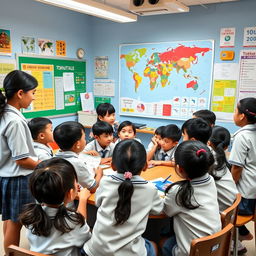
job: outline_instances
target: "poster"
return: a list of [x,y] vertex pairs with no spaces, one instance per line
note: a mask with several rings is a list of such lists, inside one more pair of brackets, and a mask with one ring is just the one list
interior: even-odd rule
[[0,29],[0,55],[11,55],[12,49],[11,45],[11,41],[10,30]]
[[16,61],[14,59],[10,59],[2,58],[4,59],[0,59],[0,88],[3,88],[3,83],[4,79],[8,73],[16,69]]
[[95,57],[94,70],[94,77],[97,78],[108,78],[108,56],[97,56],[99,57]]
[[93,83],[93,92],[95,96],[115,96],[115,85],[114,80],[104,79],[95,79]]
[[56,43],[56,56],[66,56],[66,41],[61,40],[57,40]]
[[39,54],[49,56],[53,56],[54,54],[53,41],[48,39],[38,39]]
[[246,47],[256,47],[256,27],[247,27],[245,28],[244,29],[244,33],[243,46]]
[[22,36],[21,41],[21,49],[23,54],[35,54],[35,38],[33,37]]
[[220,33],[220,46],[221,48],[230,47],[234,47],[235,45],[235,28],[221,28]]
[[107,97],[94,97],[94,102],[95,110],[99,104],[104,103],[111,103],[111,98]]

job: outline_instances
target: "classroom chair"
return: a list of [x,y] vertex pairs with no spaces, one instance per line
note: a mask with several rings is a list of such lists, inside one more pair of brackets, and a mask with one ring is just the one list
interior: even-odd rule
[[229,255],[230,247],[234,225],[230,223],[220,231],[212,235],[192,240],[190,249],[190,253],[189,256],[225,256]]
[[221,211],[221,215],[222,229],[230,223],[232,223],[235,227],[237,216],[238,210],[238,206],[241,200],[241,194],[238,193],[234,202],[233,205],[232,205],[222,212]]
[[48,256],[45,254],[39,253],[31,251],[28,250],[14,245],[10,245],[7,249],[7,252],[6,256]]

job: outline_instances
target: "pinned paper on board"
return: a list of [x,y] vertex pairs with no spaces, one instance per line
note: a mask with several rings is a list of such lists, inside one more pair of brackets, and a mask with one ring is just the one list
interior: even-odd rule
[[85,111],[89,112],[94,110],[94,100],[92,92],[88,92],[84,93],[80,93],[81,102],[82,106],[82,110]]

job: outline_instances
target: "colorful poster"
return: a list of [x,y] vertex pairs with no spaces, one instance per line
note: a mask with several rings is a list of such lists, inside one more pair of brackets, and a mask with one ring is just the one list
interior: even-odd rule
[[0,88],[3,88],[3,83],[4,79],[8,73],[16,69],[16,61],[13,59],[7,59],[3,58],[5,59],[0,59]]
[[256,47],[256,27],[247,27],[245,28],[244,29],[244,33],[243,46],[246,47]]
[[183,120],[190,118],[195,111],[204,108],[209,109],[211,92],[213,63],[214,44],[212,40],[207,40],[203,41],[170,42],[164,43],[132,44],[120,45],[120,115]]
[[56,55],[59,56],[66,56],[66,41],[61,40],[57,40],[56,43]]
[[10,30],[0,29],[0,55],[11,55],[12,49],[11,45],[11,41]]
[[99,57],[95,57],[95,65],[94,69],[95,67],[94,74],[95,78],[108,78],[108,56],[101,56]]
[[235,45],[235,28],[221,28],[220,33],[220,46],[221,48],[230,47],[234,47]]
[[94,102],[95,110],[99,104],[104,103],[111,103],[111,98],[105,97],[94,97]]
[[53,56],[54,54],[54,49],[53,45],[54,45],[52,40],[46,39],[38,39],[39,54],[49,56]]
[[23,54],[35,54],[35,38],[33,37],[29,37],[23,36],[21,39],[21,49]]
[[93,92],[95,96],[115,96],[115,85],[114,80],[106,79],[95,79],[93,83]]

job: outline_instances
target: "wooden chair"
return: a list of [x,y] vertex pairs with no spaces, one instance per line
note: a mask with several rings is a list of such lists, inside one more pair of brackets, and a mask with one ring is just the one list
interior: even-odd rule
[[233,228],[234,228],[233,224],[230,223],[220,231],[212,235],[192,240],[190,249],[190,253],[189,256],[225,256],[229,255],[230,247],[232,236]]
[[14,245],[10,245],[7,249],[7,253],[6,256],[48,256],[45,254],[39,253],[31,251],[25,249]]
[[223,228],[229,224],[230,223],[231,223],[235,226],[237,218],[238,208],[238,206],[241,200],[241,194],[237,194],[236,197],[236,198],[233,204],[221,213],[221,217],[222,227]]

